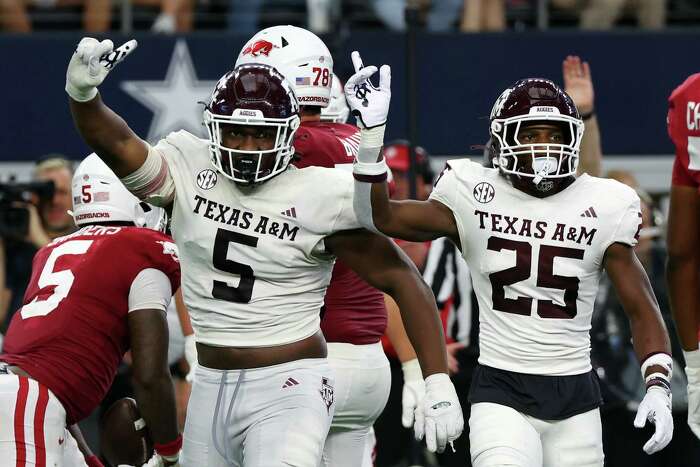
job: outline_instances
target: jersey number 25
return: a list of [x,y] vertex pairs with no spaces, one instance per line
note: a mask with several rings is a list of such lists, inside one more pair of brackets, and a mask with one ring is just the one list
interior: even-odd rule
[[[559,305],[550,300],[537,300],[537,315],[543,318],[573,319],[577,313],[577,300],[579,285],[579,277],[560,276],[553,274],[554,258],[561,257],[582,260],[584,255],[584,250],[550,245],[541,245],[538,258],[536,286],[543,288],[559,289],[564,291],[564,306]],[[504,270],[492,273],[489,276],[492,286],[492,294],[493,310],[524,315],[530,315],[533,298],[520,296],[514,299],[506,298],[504,287],[526,280],[531,276],[532,248],[531,243],[492,236],[488,239],[487,248],[493,251],[510,250],[516,252],[516,266]]]

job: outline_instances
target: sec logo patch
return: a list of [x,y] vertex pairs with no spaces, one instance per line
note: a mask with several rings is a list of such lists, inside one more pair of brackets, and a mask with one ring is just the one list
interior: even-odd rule
[[197,174],[196,182],[199,188],[204,190],[208,190],[212,188],[216,185],[217,181],[217,175],[215,171],[211,169],[204,169]]
[[479,182],[475,187],[473,191],[474,198],[480,203],[488,203],[494,198],[495,194],[495,190],[493,186],[489,183],[485,182]]

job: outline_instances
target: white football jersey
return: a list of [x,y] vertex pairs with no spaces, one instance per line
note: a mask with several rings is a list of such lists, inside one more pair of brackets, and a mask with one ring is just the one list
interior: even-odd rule
[[513,187],[498,171],[464,159],[449,161],[430,197],[451,208],[455,218],[463,255],[469,265],[479,305],[480,321],[480,364],[514,372],[555,376],[580,374],[590,371],[590,336],[591,318],[606,249],[615,241],[635,246],[641,222],[640,201],[634,190],[616,181],[583,175],[561,192],[544,198],[536,198]]
[[154,148],[164,156],[175,185],[171,232],[179,248],[182,270],[182,289],[198,342],[220,346],[251,347],[280,345],[305,339],[319,330],[320,312],[335,258],[326,253],[323,238],[335,232],[360,227],[353,210],[353,179],[351,173],[327,168],[313,167],[297,169],[290,165],[287,171],[252,188],[241,188],[218,173],[211,164],[207,141],[180,130],[160,141]]

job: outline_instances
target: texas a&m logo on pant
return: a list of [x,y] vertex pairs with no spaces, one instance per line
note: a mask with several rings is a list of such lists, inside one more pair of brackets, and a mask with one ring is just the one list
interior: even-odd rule
[[325,404],[329,413],[330,413],[330,407],[334,401],[334,391],[333,387],[329,383],[328,378],[322,377],[322,383],[320,391],[321,397]]

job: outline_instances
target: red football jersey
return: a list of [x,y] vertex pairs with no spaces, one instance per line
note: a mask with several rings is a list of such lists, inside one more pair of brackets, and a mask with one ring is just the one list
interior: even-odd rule
[[75,423],[90,414],[103,398],[111,384],[124,353],[129,349],[128,299],[132,282],[142,270],[149,268],[161,270],[170,280],[173,292],[180,286],[180,267],[171,238],[154,230],[132,227],[88,226],[71,235],[60,238],[38,251],[34,258],[31,279],[25,294],[22,307],[14,314],[5,339],[0,360],[20,367],[53,392],[66,410],[68,424]]
[[[320,325],[327,342],[341,342],[359,345],[375,343],[379,341],[385,330],[387,321],[386,309],[382,292],[372,287],[341,262],[337,261],[333,270],[332,277],[325,298],[325,311]],[[343,165],[349,170],[359,147],[360,135],[357,127],[346,124],[319,122],[304,122],[295,135],[294,145],[296,153],[299,158],[294,164],[300,168],[311,166],[336,167],[343,171]]]
[[690,76],[686,81],[675,89],[669,97],[669,109],[667,117],[668,133],[676,148],[676,156],[673,168],[672,184],[700,188],[700,73]]

